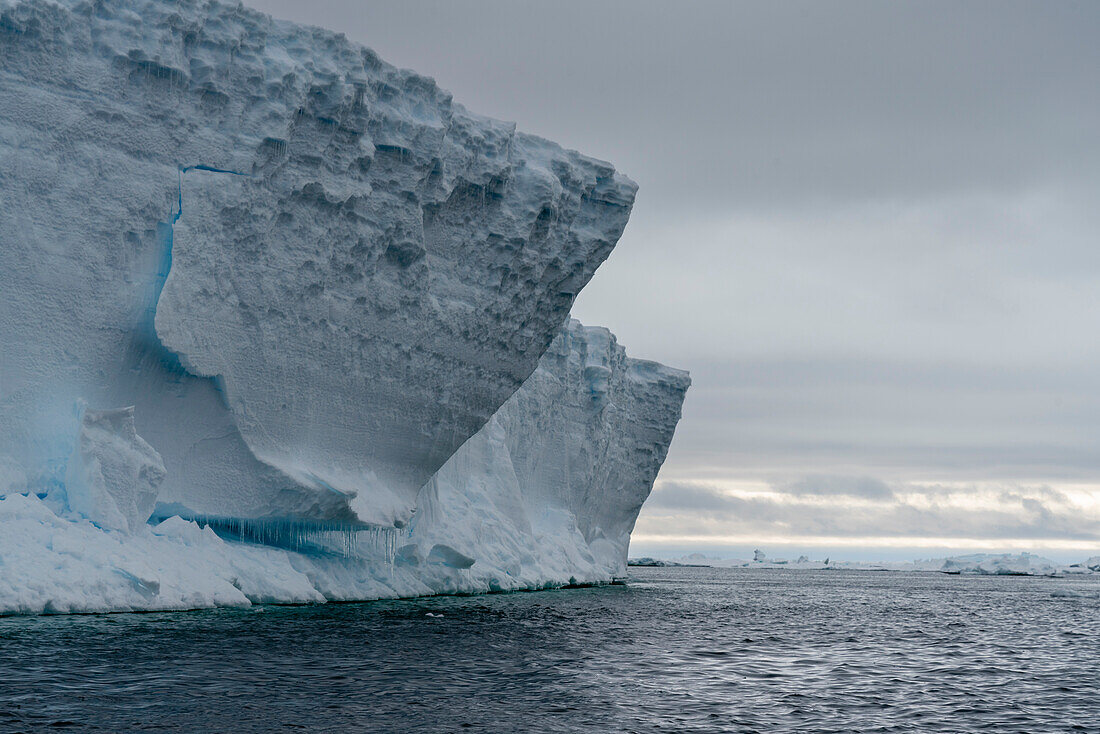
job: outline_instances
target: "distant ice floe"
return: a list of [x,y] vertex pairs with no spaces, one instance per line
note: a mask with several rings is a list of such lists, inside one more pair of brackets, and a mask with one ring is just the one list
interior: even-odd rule
[[762,551],[756,550],[753,560],[716,558],[697,553],[670,559],[659,559],[648,557],[629,559],[631,566],[698,566],[724,568],[784,569],[817,570],[910,571],[937,572],[954,575],[1019,576],[1062,576],[1100,573],[1100,557],[1093,557],[1082,563],[1063,564],[1025,552],[1018,554],[972,554],[943,558],[918,560],[906,562],[874,562],[822,560],[811,560],[804,555],[793,561],[770,558]]

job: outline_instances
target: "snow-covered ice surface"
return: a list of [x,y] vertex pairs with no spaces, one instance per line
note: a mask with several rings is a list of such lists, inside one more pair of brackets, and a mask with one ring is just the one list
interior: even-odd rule
[[248,606],[254,602],[307,602],[324,600],[305,574],[292,566],[290,552],[272,548],[224,541],[210,529],[174,517],[154,527],[145,525],[132,534],[99,528],[90,521],[67,518],[37,497],[14,494],[0,500],[0,613],[49,613],[187,609],[220,606]]
[[0,611],[178,608],[255,601],[341,599],[607,581],[622,570],[630,530],[668,447],[688,382],[685,373],[627,358],[608,331],[564,323],[575,296],[616,243],[628,219],[636,186],[608,165],[466,111],[430,79],[392,66],[338,34],[278,21],[243,7],[209,2],[0,0],[0,377]]

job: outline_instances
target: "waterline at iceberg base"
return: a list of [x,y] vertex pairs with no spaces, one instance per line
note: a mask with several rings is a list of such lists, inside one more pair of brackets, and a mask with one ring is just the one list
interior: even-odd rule
[[336,33],[280,22],[243,7],[208,2],[0,0],[0,385],[0,613],[157,610],[511,590],[609,581],[624,573],[629,534],[669,447],[689,380],[685,372],[628,357],[607,330],[568,319],[573,300],[622,235],[637,187],[610,166],[464,110],[429,78],[393,68]]

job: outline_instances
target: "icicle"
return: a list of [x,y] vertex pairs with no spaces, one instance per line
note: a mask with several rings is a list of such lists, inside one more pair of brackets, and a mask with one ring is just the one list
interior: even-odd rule
[[297,520],[222,518],[199,516],[191,519],[233,539],[292,550],[303,553],[333,553],[347,558],[360,557],[393,565],[398,545],[399,534],[408,532],[394,528],[373,526],[358,526],[333,522],[309,522]]

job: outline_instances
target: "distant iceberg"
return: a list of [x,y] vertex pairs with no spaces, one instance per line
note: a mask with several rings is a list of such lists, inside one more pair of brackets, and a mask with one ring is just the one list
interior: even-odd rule
[[657,559],[650,557],[630,559],[629,565],[650,566],[673,565],[695,565],[719,568],[787,569],[804,570],[849,570],[915,572],[937,572],[954,575],[1049,576],[1082,575],[1100,572],[1100,557],[1091,557],[1085,563],[1061,564],[1047,558],[1026,552],[1015,554],[991,554],[981,553],[941,558],[933,558],[910,561],[847,561],[813,560],[802,554],[794,561],[768,558],[764,552],[756,550],[753,560],[710,557],[697,553],[673,559]]
[[[1018,554],[972,554],[945,559],[939,570],[945,573],[989,575],[1051,576],[1072,572],[1071,567],[1057,563],[1049,559],[1025,552]],[[1086,572],[1083,568],[1081,572]]]
[[247,8],[206,2],[0,0],[0,399],[0,613],[168,609],[483,591],[608,582],[624,572],[630,532],[669,446],[690,380],[685,372],[629,358],[608,331],[568,319],[573,300],[617,242],[631,212],[636,186],[608,165],[466,111],[429,78],[395,68],[337,34],[278,21]]

